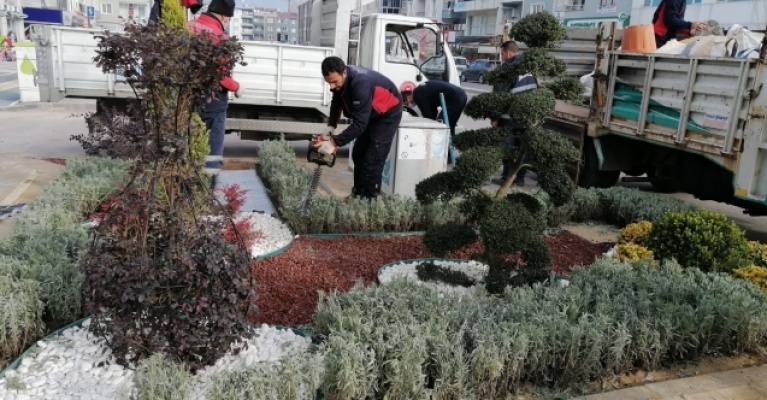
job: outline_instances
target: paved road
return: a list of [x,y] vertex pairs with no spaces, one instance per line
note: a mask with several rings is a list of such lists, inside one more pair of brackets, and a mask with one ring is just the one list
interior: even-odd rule
[[18,86],[16,62],[12,62],[0,61],[0,107],[8,106],[17,103],[20,97]]

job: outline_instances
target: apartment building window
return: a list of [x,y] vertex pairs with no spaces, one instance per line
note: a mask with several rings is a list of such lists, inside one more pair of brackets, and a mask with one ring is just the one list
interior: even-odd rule
[[613,6],[615,5],[615,0],[600,0],[600,7]]
[[112,14],[112,4],[107,3],[107,4],[102,3],[101,6],[101,13],[104,14]]
[[565,6],[566,11],[582,11],[584,6],[585,0],[568,0],[566,7]]
[[381,12],[384,13],[399,14],[401,5],[401,0],[381,0]]
[[536,13],[545,11],[545,4],[543,3],[534,3],[536,4],[531,4],[530,13]]

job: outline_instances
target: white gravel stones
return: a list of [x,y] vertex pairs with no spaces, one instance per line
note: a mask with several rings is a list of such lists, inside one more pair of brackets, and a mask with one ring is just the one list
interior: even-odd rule
[[255,231],[261,231],[262,237],[256,240],[251,249],[251,255],[255,258],[272,252],[280,249],[290,244],[294,236],[291,232],[288,226],[278,219],[266,214],[254,212],[240,212],[237,218],[249,218]]
[[[55,336],[22,359],[19,367],[13,371],[7,371],[4,378],[0,380],[0,399],[9,400],[39,399],[74,400],[99,400],[116,399],[133,389],[133,371],[116,364],[110,350],[104,341],[87,332],[87,319],[83,324],[86,328],[74,327],[66,329],[59,336]],[[203,400],[211,376],[221,371],[245,368],[260,362],[277,361],[293,348],[298,350],[307,348],[311,342],[310,338],[300,336],[289,330],[278,329],[267,325],[261,325],[247,341],[249,347],[235,356],[228,354],[221,358],[216,364],[198,372],[195,377],[196,383],[191,400]]]
[[[412,281],[416,283],[429,285],[435,287],[440,293],[457,294],[466,294],[474,290],[478,285],[471,287],[465,287],[433,282],[423,282],[418,278],[416,267],[420,264],[429,260],[412,260],[391,264],[379,271],[378,277],[380,284],[386,284],[395,279],[404,279]],[[435,265],[457,271],[461,271],[479,283],[483,282],[485,277],[488,273],[489,267],[485,264],[475,261],[441,260],[433,260]]]

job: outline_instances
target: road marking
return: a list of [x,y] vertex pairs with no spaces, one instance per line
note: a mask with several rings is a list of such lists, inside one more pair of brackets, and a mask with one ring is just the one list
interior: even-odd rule
[[18,184],[10,194],[4,199],[0,201],[0,205],[13,205],[16,200],[24,193],[36,178],[38,174],[38,170],[32,170],[28,176],[22,182]]
[[13,80],[15,81],[11,81],[4,83],[0,84],[0,91],[5,90],[7,90],[13,88],[18,87],[18,80]]

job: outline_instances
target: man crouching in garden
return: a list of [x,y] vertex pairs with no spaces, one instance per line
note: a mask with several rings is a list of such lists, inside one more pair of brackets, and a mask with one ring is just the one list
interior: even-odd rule
[[[323,60],[321,67],[322,73],[333,94],[331,104],[328,126],[322,133],[321,140],[317,146],[320,153],[327,154],[335,153],[338,146],[343,146],[356,139],[351,157],[354,163],[354,184],[351,195],[371,199],[380,194],[384,164],[388,156],[392,141],[401,121],[402,115],[402,100],[398,88],[389,79],[377,72],[366,68],[355,66],[346,66],[343,60],[338,57],[332,56]],[[342,111],[346,117],[353,119],[352,124],[338,135],[333,135]]]

